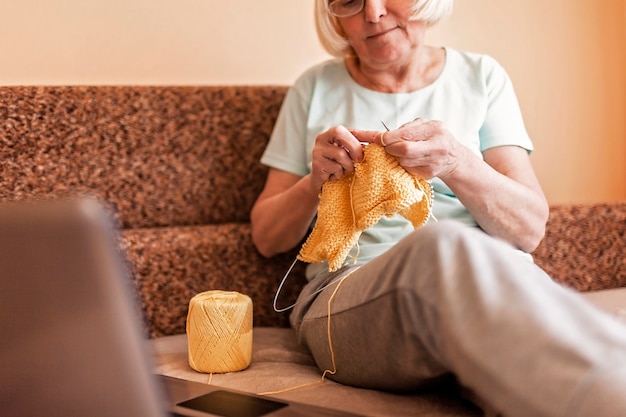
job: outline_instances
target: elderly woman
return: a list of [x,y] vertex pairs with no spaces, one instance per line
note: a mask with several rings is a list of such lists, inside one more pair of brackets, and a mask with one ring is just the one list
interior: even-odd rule
[[364,157],[364,143],[380,144],[407,172],[431,181],[434,192],[433,215],[427,225],[416,228],[404,216],[385,217],[362,233],[345,266],[331,273],[326,263],[311,263],[307,271],[308,282],[290,317],[300,341],[309,347],[319,367],[337,381],[355,386],[396,391],[411,391],[452,373],[463,384],[507,416],[626,416],[626,330],[621,324],[585,303],[578,295],[556,284],[532,262],[530,254],[542,239],[549,209],[528,157],[533,145],[526,131],[511,81],[502,67],[491,57],[425,44],[427,29],[451,12],[453,0],[316,0],[316,23],[321,43],[334,58],[311,68],[297,80],[287,95],[262,161],[270,167],[266,184],[252,211],[253,239],[259,251],[267,257],[292,249],[304,240],[316,217],[323,185],[349,174]]

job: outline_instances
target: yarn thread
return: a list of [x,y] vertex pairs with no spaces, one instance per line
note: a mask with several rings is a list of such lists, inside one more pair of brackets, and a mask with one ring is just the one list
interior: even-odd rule
[[336,271],[343,265],[351,248],[355,246],[362,232],[379,221],[381,217],[399,214],[410,220],[416,229],[426,223],[431,214],[433,198],[433,189],[429,182],[406,171],[393,156],[386,153],[385,148],[375,144],[370,144],[364,147],[364,160],[354,164],[354,171],[337,180],[327,181],[323,184],[317,220],[313,229],[298,254],[298,259],[310,263],[328,261],[329,271]]
[[[341,267],[348,255],[349,250],[356,245],[357,250],[352,261],[356,265],[360,251],[358,240],[362,231],[374,224],[383,216],[390,216],[398,212],[411,221],[415,228],[422,226],[432,216],[434,193],[430,182],[410,174],[402,168],[396,160],[385,152],[384,147],[369,143],[365,148],[365,155],[362,163],[355,164],[355,172],[336,181],[329,181],[324,184],[320,198],[317,223],[295,259],[280,283],[275,295],[273,304],[275,312],[283,312],[306,300],[300,300],[285,308],[277,308],[278,297],[287,278],[298,260],[306,262],[319,262],[327,260],[329,264],[329,271],[335,271]],[[339,289],[347,278],[359,268],[357,267],[344,276],[332,281],[310,295],[308,299],[338,282],[327,303],[327,337],[331,360],[331,369],[325,369],[319,380],[276,391],[262,392],[257,395],[273,395],[320,384],[324,382],[327,375],[334,375],[337,371],[331,331],[331,309],[332,303]]]
[[[337,271],[344,263],[352,247],[357,247],[351,263],[356,264],[360,253],[359,238],[362,231],[374,224],[383,216],[391,216],[398,213],[410,220],[414,228],[422,227],[430,218],[437,221],[432,212],[434,197],[434,191],[430,182],[422,178],[407,172],[394,157],[386,153],[384,147],[374,144],[368,144],[364,149],[364,161],[355,164],[355,171],[338,180],[328,181],[324,183],[320,197],[317,222],[295,259],[280,282],[273,301],[273,307],[276,312],[284,312],[294,307],[298,302],[285,307],[278,308],[278,298],[287,279],[298,260],[309,263],[328,261],[329,271]],[[337,281],[333,281],[308,297],[312,297]]]
[[[339,282],[329,298],[327,305],[327,337],[331,359],[332,369],[325,369],[322,374],[319,380],[275,391],[271,391],[259,393],[258,395],[274,395],[294,390],[312,386],[324,383],[327,375],[336,375],[337,369],[331,331],[331,309],[332,303],[337,293],[344,281],[356,271],[359,266],[344,276],[332,281],[332,282],[314,292],[309,298],[317,294],[338,281]],[[276,305],[278,296],[287,276],[299,258],[296,258],[281,282],[274,298],[274,309],[278,312]],[[355,177],[353,176],[350,186],[350,200],[351,210],[354,214],[353,191]],[[360,249],[356,241],[357,253],[354,258],[354,263],[356,263]],[[356,218],[353,214],[353,223],[356,223]],[[296,305],[297,303],[296,303],[286,309],[288,309]],[[285,311],[285,309],[279,311]]]
[[333,346],[331,330],[331,309],[332,303],[343,282],[355,272],[358,268],[358,267],[339,279],[336,287],[329,298],[327,305],[327,337],[331,359],[332,369],[325,369],[322,374],[319,380],[283,389],[275,391],[261,392],[256,395],[274,395],[299,389],[324,383],[327,375],[333,375],[337,373],[337,368]]
[[212,290],[196,294],[190,301],[186,327],[188,343],[188,358],[190,366],[196,371],[204,373],[222,373],[239,371],[247,368],[251,364],[252,350],[253,308],[251,299],[246,295],[231,291]]

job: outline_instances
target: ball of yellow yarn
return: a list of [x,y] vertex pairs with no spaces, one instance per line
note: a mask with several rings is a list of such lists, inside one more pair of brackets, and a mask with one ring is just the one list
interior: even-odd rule
[[221,373],[238,371],[245,369],[250,365],[252,352],[252,300],[247,296],[237,292],[213,290],[197,294],[190,301],[186,327],[189,363],[194,370],[206,373]]

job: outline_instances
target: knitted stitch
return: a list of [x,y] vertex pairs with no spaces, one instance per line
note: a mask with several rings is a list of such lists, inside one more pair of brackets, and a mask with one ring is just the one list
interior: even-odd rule
[[377,223],[382,216],[391,216],[398,213],[410,220],[415,228],[424,224],[431,214],[433,193],[430,183],[423,179],[408,173],[393,156],[387,154],[384,148],[375,144],[370,144],[364,147],[364,158],[362,162],[356,163],[353,172],[337,180],[325,182],[321,191],[317,220],[313,230],[301,248],[297,259],[314,264],[328,259],[329,271],[335,271],[341,267],[351,249],[357,242],[362,231]]

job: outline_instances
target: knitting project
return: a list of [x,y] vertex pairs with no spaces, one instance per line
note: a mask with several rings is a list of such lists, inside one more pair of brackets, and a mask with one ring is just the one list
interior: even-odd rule
[[362,162],[356,163],[353,172],[337,180],[326,181],[322,188],[316,224],[299,252],[298,259],[311,264],[328,260],[329,271],[335,271],[342,266],[352,247],[357,243],[362,231],[377,223],[382,216],[391,216],[399,213],[410,221],[416,229],[427,221],[431,213],[433,198],[432,184],[423,179],[408,173],[393,156],[389,155],[382,146],[370,144],[364,147],[364,158]]

